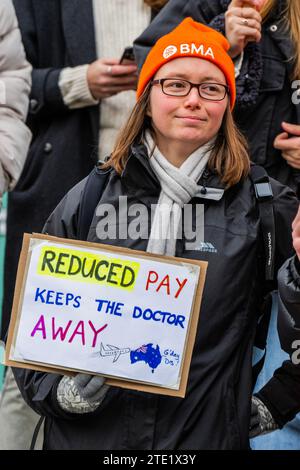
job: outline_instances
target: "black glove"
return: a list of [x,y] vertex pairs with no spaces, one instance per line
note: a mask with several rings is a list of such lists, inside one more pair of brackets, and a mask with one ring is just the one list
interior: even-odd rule
[[249,436],[251,438],[269,433],[278,429],[278,426],[265,404],[256,396],[252,396],[250,425]]

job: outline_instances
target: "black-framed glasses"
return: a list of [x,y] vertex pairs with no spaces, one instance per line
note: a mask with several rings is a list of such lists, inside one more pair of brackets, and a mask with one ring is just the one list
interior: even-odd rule
[[182,97],[187,96],[190,92],[192,88],[196,87],[201,98],[208,100],[216,101],[220,101],[224,99],[227,94],[229,95],[229,87],[226,85],[210,82],[205,82],[198,84],[193,83],[187,80],[171,78],[164,78],[160,79],[152,80],[151,85],[160,84],[163,93],[167,95],[172,96]]

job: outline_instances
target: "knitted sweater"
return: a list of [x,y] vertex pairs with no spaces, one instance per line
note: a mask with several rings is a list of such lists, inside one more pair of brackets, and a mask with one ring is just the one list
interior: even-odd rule
[[[151,16],[151,9],[141,0],[111,0],[105,3],[105,9],[101,0],[93,0],[94,22],[95,27],[96,49],[98,58],[120,58],[125,47],[132,45],[133,41],[149,24]],[[99,137],[99,157],[102,161],[112,151],[112,147],[118,132],[125,122],[127,117],[135,102],[135,91],[126,91],[105,99],[101,99],[101,110],[99,126],[100,130]],[[63,69],[60,75],[59,84],[65,104],[72,109],[100,104],[91,94],[87,82],[87,71],[89,64]]]

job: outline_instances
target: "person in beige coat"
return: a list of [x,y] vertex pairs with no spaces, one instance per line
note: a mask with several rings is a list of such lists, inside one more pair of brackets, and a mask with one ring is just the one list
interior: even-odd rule
[[29,95],[31,84],[31,65],[27,62],[13,5],[11,0],[1,0],[0,5],[0,208],[3,194],[8,190],[13,189],[21,173],[27,154],[31,138],[31,132],[25,124],[29,101]]
[[[31,74],[32,68],[26,59],[16,16],[14,8],[11,0],[1,0],[0,3],[0,207],[1,209],[2,197],[5,192],[14,188],[20,176],[28,151],[29,146],[31,139],[31,132],[24,122],[26,118],[29,102],[29,95],[31,87]],[[2,396],[0,396],[0,450],[6,447],[2,445],[3,438],[10,438],[4,411],[9,411]],[[12,371],[8,370],[7,379],[9,379]],[[14,406],[12,402],[10,406]]]

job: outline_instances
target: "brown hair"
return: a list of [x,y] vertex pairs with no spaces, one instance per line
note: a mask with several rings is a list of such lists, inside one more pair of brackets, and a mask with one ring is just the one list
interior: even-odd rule
[[275,5],[275,2],[278,0],[267,0],[263,6],[260,12],[260,13],[262,17],[263,21],[267,18],[272,9]]
[[[230,108],[229,102],[228,104],[219,133],[208,164],[209,168],[214,171],[220,176],[222,182],[228,187],[238,183],[242,179],[248,175],[250,167],[250,163],[246,140],[238,130],[234,122]],[[144,132],[147,128],[151,133],[155,142],[155,134],[152,127],[150,117],[146,114],[149,108],[151,84],[148,83],[143,93],[138,100],[129,117],[128,121],[118,134],[114,149],[109,160],[105,164],[103,168],[113,167],[120,175],[123,171],[131,151],[131,147],[133,143],[142,143]]]
[[212,171],[216,171],[227,188],[236,184],[247,176],[250,170],[250,162],[247,142],[245,138],[238,129],[235,123],[230,109],[230,105],[228,104],[223,120],[222,125],[217,137],[216,143],[209,161],[208,166]]
[[168,1],[169,0],[144,0],[144,4],[145,3],[152,8],[156,10],[159,10],[163,8]]
[[[300,0],[287,0],[287,7],[283,15],[283,19],[286,23],[286,28],[290,35],[295,50],[294,55],[291,59],[295,61],[294,70],[293,76],[290,78],[295,79],[300,79]],[[264,22],[266,20],[275,5],[277,0],[267,0],[267,1],[261,11],[261,14]]]

